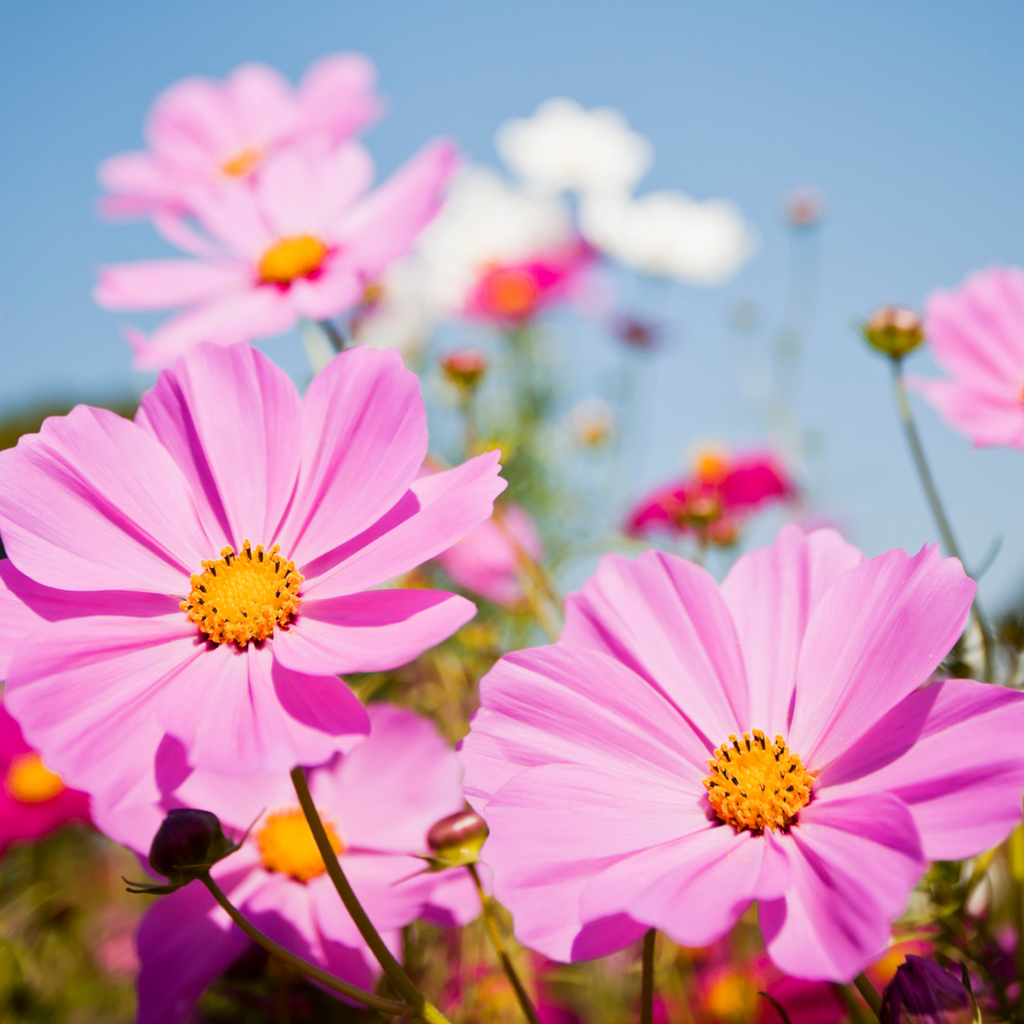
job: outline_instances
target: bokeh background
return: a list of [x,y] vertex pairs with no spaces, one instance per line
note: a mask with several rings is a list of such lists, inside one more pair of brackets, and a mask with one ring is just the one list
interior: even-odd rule
[[[141,146],[141,120],[158,91],[189,74],[223,75],[243,60],[264,60],[296,79],[315,57],[341,50],[362,50],[375,60],[391,110],[367,138],[384,174],[431,135],[453,135],[473,160],[495,163],[492,139],[497,125],[555,94],[618,108],[656,145],[656,163],[639,190],[677,187],[697,198],[731,197],[760,232],[759,252],[726,288],[645,287],[623,299],[670,322],[666,343],[639,368],[643,418],[621,495],[677,475],[688,449],[704,438],[756,443],[764,429],[743,398],[745,340],[736,338],[737,310],[754,339],[769,343],[783,316],[792,249],[781,200],[793,186],[814,185],[828,198],[823,228],[798,259],[819,258],[820,285],[808,334],[798,410],[813,442],[805,480],[815,513],[837,523],[870,555],[898,545],[912,550],[936,538],[890,404],[887,367],[864,350],[850,324],[884,302],[921,305],[931,289],[955,285],[971,268],[1024,261],[1024,63],[1024,6],[1011,2],[743,2],[518,0],[517,4],[403,0],[381,3],[320,0],[178,0],[174,3],[38,1],[0,5],[0,417],[48,400],[116,401],[148,386],[151,379],[131,372],[119,316],[96,308],[89,295],[98,263],[158,255],[163,249],[148,225],[107,225],[95,215],[95,166],[107,155]],[[979,561],[995,537],[1004,536],[1002,552],[981,583],[990,606],[1007,606],[1024,591],[1024,480],[1017,451],[975,451],[916,401],[924,441],[968,560]],[[577,324],[554,333],[570,400],[607,386],[623,366],[612,338]],[[300,377],[307,370],[294,338],[261,346]],[[910,370],[931,372],[927,354],[913,357]]]

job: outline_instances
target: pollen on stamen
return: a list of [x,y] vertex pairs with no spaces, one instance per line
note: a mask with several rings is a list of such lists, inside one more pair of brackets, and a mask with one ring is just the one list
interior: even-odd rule
[[247,539],[238,555],[231,546],[223,548],[220,560],[202,561],[203,572],[191,576],[191,594],[179,605],[190,621],[194,622],[211,642],[218,643],[232,642],[243,648],[251,641],[262,641],[272,634],[275,627],[286,628],[293,619],[299,604],[299,588],[304,579],[291,561],[286,561],[280,553],[278,544],[267,552],[261,544],[254,548]]
[[708,762],[712,774],[703,780],[711,806],[719,819],[737,829],[760,833],[766,830],[786,830],[810,799],[812,782],[819,772],[805,770],[799,755],[790,752],[782,736],[778,735],[770,744],[761,730],[754,729],[752,735],[744,732],[742,740],[732,733],[728,742],[714,751],[715,759]]

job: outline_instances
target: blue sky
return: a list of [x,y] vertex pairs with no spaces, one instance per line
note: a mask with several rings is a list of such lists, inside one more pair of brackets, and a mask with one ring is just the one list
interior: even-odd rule
[[[244,60],[263,59],[296,78],[313,58],[339,49],[363,50],[377,62],[391,113],[368,137],[369,144],[385,173],[431,135],[451,134],[473,158],[492,162],[495,126],[555,94],[618,107],[656,144],[657,161],[641,188],[678,187],[697,197],[725,196],[736,200],[763,236],[758,255],[730,287],[714,290],[678,289],[671,306],[680,337],[645,374],[651,447],[642,464],[642,481],[657,481],[677,471],[684,450],[700,436],[756,440],[761,427],[741,401],[725,313],[736,298],[753,297],[770,322],[779,309],[788,256],[778,201],[794,185],[815,184],[827,195],[829,213],[822,237],[822,283],[803,381],[802,417],[822,440],[810,485],[815,498],[870,554],[898,545],[912,550],[935,537],[889,403],[886,368],[861,350],[848,324],[884,301],[921,304],[928,292],[992,262],[1024,263],[1024,6],[1009,2],[743,2],[524,0],[509,5],[451,0],[367,2],[229,0],[158,3],[37,1],[0,5],[0,408],[8,411],[47,395],[112,396],[147,383],[130,372],[117,316],[95,308],[89,294],[97,263],[154,255],[162,250],[147,227],[103,224],[94,214],[96,165],[106,155],[141,144],[141,119],[155,94],[188,73],[222,75]],[[979,559],[995,535],[1006,534],[1003,553],[982,584],[991,604],[1009,600],[1024,582],[1022,452],[974,450],[918,403],[923,436],[969,559]],[[586,337],[566,342],[566,370],[591,363],[587,346],[597,346],[600,365],[613,366],[617,357],[606,340]],[[288,364],[295,346],[282,343],[270,349]],[[577,390],[590,386],[581,368]],[[928,371],[926,355],[913,368]]]

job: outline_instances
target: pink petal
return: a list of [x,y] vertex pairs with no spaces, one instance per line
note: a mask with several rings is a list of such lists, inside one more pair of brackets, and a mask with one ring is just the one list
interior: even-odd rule
[[426,903],[421,912],[420,917],[429,923],[446,928],[463,927],[479,917],[482,909],[479,895],[471,877],[465,869],[445,871],[433,876],[433,885]]
[[306,73],[299,88],[299,133],[328,131],[337,139],[353,135],[378,117],[384,104],[374,95],[376,72],[371,61],[359,54],[346,53],[326,57],[313,64]]
[[1024,447],[1024,399],[1018,394],[995,394],[958,381],[934,380],[916,377],[908,379],[908,386],[922,393],[931,405],[935,407],[951,425],[966,435],[978,446],[1001,445]]
[[957,559],[941,558],[935,545],[912,557],[897,549],[873,559],[846,573],[828,591],[810,618],[799,662],[794,712],[789,744],[809,768],[822,769],[900,701],[929,678],[961,634],[976,588]]
[[180,201],[181,187],[177,177],[168,173],[166,168],[148,152],[126,152],[110,158],[99,166],[98,176],[104,187],[113,194],[102,198],[100,202],[100,210],[104,215],[114,217],[126,217],[143,215],[159,209],[177,205]]
[[188,481],[211,542],[206,558],[217,558],[228,543],[240,552],[244,540],[270,549],[293,492],[300,459],[301,404],[294,386],[282,370],[247,345],[224,347],[201,345],[160,377],[155,388],[144,396],[135,421],[167,449]]
[[220,84],[207,78],[193,77],[178,82],[163,92],[154,104],[147,121],[146,135],[151,146],[162,159],[197,170],[212,165],[221,153],[228,152],[241,142],[224,89]]
[[39,434],[23,436],[16,447],[0,453],[4,486],[0,495],[0,528],[8,553],[19,569],[40,583],[57,588],[84,590],[132,590],[185,595],[190,575],[211,550],[183,476],[166,451],[138,426],[108,411],[78,405],[68,416],[46,419]]
[[251,278],[244,264],[203,262],[196,260],[168,259],[164,260],[146,260],[100,268],[99,281],[93,293],[96,302],[107,309],[152,310],[204,302],[247,287]]
[[880,954],[888,943],[893,919],[905,908],[912,887],[927,868],[912,817],[906,807],[893,796],[878,794],[865,798],[813,802],[801,812],[799,825],[791,831],[795,842],[788,851],[793,874],[792,884],[783,899],[760,903],[759,918],[767,949],[774,963],[787,974],[803,979],[849,982]]
[[809,618],[827,590],[843,573],[864,561],[862,554],[833,530],[820,530],[808,535],[795,526],[785,526],[772,546],[747,553],[739,559],[722,584],[721,592],[735,624],[750,686],[750,725],[761,729],[770,737],[786,732],[801,647]]
[[188,194],[189,211],[202,229],[225,246],[233,255],[251,264],[255,275],[256,265],[263,254],[276,241],[274,230],[251,188],[238,186],[234,181],[190,190]]
[[323,967],[327,966],[326,957],[320,942],[319,931],[314,915],[314,895],[307,885],[282,874],[261,872],[265,882],[244,900],[236,904],[245,916],[263,933],[290,951]]
[[311,593],[315,584],[308,563],[369,528],[400,500],[414,479],[426,453],[427,429],[418,378],[403,367],[399,354],[362,347],[342,352],[313,380],[303,399],[303,458],[292,512],[282,525],[279,539],[283,550],[297,562],[307,579],[306,593]]
[[297,113],[297,106],[291,84],[276,69],[260,63],[247,63],[234,70],[223,86],[225,98],[236,121],[239,141],[251,143],[269,143],[285,136],[291,129]]
[[565,625],[560,643],[604,652],[619,660],[663,692],[714,747],[753,724],[750,720],[748,685],[730,612],[711,576],[705,570],[676,556],[650,551],[633,560],[608,554],[581,590],[566,599]]
[[169,243],[192,255],[214,262],[224,259],[227,254],[222,246],[218,245],[187,222],[181,214],[173,210],[161,209],[151,214],[151,222],[156,231]]
[[453,469],[414,481],[398,502],[367,530],[308,566],[305,594],[321,599],[357,593],[393,579],[432,558],[458,540],[492,513],[494,498],[504,490],[506,483],[499,475],[498,451],[478,456]]
[[1024,694],[968,680],[951,679],[914,692],[891,711],[821,774],[816,786],[830,798],[892,792],[906,804],[920,833],[925,855],[932,860],[961,860],[998,845],[1021,820],[1021,793],[1024,789],[1024,753],[1019,740],[1024,731]]
[[334,259],[326,264],[322,272],[316,278],[296,280],[291,286],[290,294],[296,309],[308,319],[319,320],[329,319],[358,303],[365,294],[365,285],[361,278],[341,261]]
[[704,791],[700,781],[707,773],[708,747],[695,733],[687,721],[662,694],[617,661],[600,653],[559,645],[515,652],[502,658],[480,683],[481,709],[473,716],[471,732],[463,741],[459,752],[466,769],[465,792],[472,805],[486,815],[487,802],[512,778],[525,769],[558,761],[614,771],[627,761],[646,778],[674,780],[688,791],[690,803],[699,802]]
[[387,589],[325,600],[305,600],[294,626],[275,637],[275,656],[280,663],[294,670],[311,674],[337,674],[389,670],[408,663],[420,654],[452,635],[476,614],[475,606],[464,598],[444,592],[419,589]]

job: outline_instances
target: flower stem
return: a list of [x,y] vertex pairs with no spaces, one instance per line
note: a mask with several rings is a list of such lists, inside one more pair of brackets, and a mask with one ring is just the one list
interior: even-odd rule
[[863,972],[855,978],[853,983],[875,1016],[880,1018],[881,1006],[881,997],[868,977]]
[[328,319],[317,321],[329,339],[336,352],[341,352],[345,350],[346,346],[345,339],[340,331],[332,321]]
[[641,1024],[653,1024],[654,967],[656,929],[652,928],[645,933],[643,940],[641,994],[641,1007],[640,1020]]
[[540,1024],[528,993],[517,973],[505,946],[493,912],[493,898],[484,891],[475,864],[468,864],[467,868],[476,886],[482,905],[482,916],[492,945],[513,988],[524,1015],[531,1024]]
[[336,977],[286,950],[257,929],[236,909],[208,873],[200,879],[230,918],[248,937],[280,960],[300,973],[316,981],[334,992],[384,1013],[400,1016],[408,1011],[408,1006],[404,1003],[388,999],[363,990]]
[[[903,378],[902,357],[892,359],[894,395],[898,413],[909,445],[915,466],[947,554],[958,559],[963,566],[964,561],[940,499],[917,432]],[[993,678],[993,640],[990,627],[982,611],[976,594],[971,608],[982,639],[985,679],[990,683]]]
[[290,776],[301,806],[329,875],[345,907],[370,950],[395,988],[415,1015],[427,1024],[449,1024],[446,1018],[419,991],[385,944],[360,903],[342,869],[313,802],[302,766],[293,769]]

